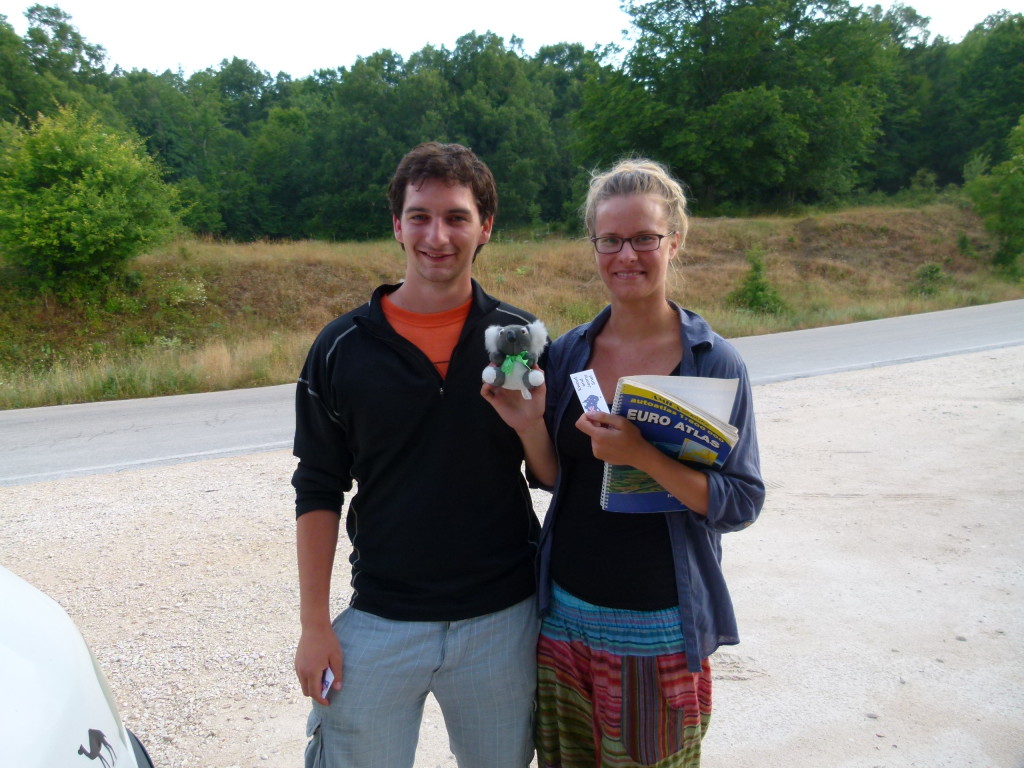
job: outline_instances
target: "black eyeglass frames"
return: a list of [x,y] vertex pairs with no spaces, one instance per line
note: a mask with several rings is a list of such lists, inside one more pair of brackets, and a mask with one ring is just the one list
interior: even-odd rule
[[615,254],[620,252],[627,241],[635,252],[647,252],[657,250],[660,246],[662,240],[666,237],[676,234],[676,230],[665,234],[659,234],[647,233],[625,238],[612,236],[596,237],[590,238],[598,253],[607,254]]

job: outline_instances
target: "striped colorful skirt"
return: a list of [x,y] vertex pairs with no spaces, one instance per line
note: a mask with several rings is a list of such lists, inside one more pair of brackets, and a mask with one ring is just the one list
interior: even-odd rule
[[578,599],[554,585],[550,612],[543,620],[538,647],[538,690],[537,743],[539,764],[544,768],[621,768],[650,765],[659,768],[697,768],[700,762],[701,742],[710,722],[712,686],[710,663],[704,658],[701,673],[689,673],[677,608],[650,612],[602,608]]

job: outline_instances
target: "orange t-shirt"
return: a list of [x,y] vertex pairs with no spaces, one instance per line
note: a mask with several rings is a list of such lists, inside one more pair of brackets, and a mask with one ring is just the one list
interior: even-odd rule
[[386,318],[395,331],[419,348],[431,361],[443,378],[446,376],[452,352],[458,340],[472,304],[472,298],[456,308],[436,313],[416,313],[398,307],[386,294],[382,299],[382,307]]

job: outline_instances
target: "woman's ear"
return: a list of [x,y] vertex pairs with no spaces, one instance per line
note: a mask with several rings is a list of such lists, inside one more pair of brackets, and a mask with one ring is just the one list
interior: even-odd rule
[[670,247],[669,260],[674,259],[680,249],[682,238],[682,234],[678,231],[666,238],[670,241]]

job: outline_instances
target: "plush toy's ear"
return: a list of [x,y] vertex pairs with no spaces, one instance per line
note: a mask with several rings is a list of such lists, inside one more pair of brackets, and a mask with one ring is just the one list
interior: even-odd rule
[[547,343],[548,337],[547,331],[543,322],[539,320],[535,320],[527,326],[530,333],[530,351],[534,354],[538,356],[542,353]]
[[489,353],[494,354],[498,352],[498,336],[503,326],[493,325],[485,329],[484,340],[486,349]]

